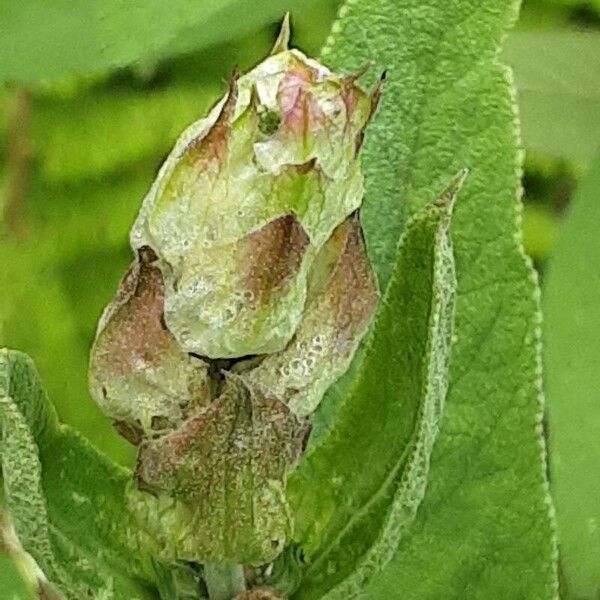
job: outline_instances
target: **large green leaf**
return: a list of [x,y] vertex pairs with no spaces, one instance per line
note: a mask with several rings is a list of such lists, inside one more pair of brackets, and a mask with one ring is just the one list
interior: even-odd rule
[[83,438],[68,427],[59,425],[54,411],[41,387],[32,363],[24,354],[0,349],[0,387],[1,461],[6,504],[22,546],[36,561],[50,581],[67,600],[79,600],[85,597],[147,599],[159,597],[155,587],[156,569],[130,542],[138,536],[128,514],[125,498],[125,487],[130,478],[129,472],[114,465],[101,455]]
[[400,244],[393,275],[370,335],[358,373],[335,420],[334,433],[308,455],[291,479],[289,487],[290,501],[296,520],[296,540],[302,545],[308,564],[297,598],[320,598],[346,600],[353,597],[364,585],[393,555],[403,532],[410,524],[425,491],[430,454],[437,434],[446,392],[455,289],[454,263],[448,237],[450,214],[456,189],[454,185],[435,203],[425,208],[409,223]]
[[[389,70],[381,108],[368,134],[364,154],[366,189],[363,222],[371,256],[383,287],[389,282],[397,240],[408,216],[420,208],[463,166],[472,172],[461,194],[452,228],[458,283],[455,338],[450,369],[450,386],[444,417],[432,457],[425,496],[414,520],[404,532],[394,559],[366,592],[373,599],[396,597],[401,589],[403,599],[554,598],[556,593],[555,548],[540,429],[541,415],[538,291],[532,271],[522,252],[518,227],[520,163],[514,101],[507,70],[497,61],[500,40],[517,15],[517,5],[503,0],[350,0],[342,10],[323,57],[337,69],[351,71],[370,61],[373,79],[385,68]],[[331,417],[331,404],[344,395],[333,390],[318,417]],[[326,490],[337,482],[329,476],[311,484]],[[368,459],[355,469],[369,469]],[[367,410],[377,412],[380,399]],[[335,420],[329,436],[336,439]],[[395,423],[401,436],[403,422]]]
[[[76,0],[56,0],[39,4],[38,0],[8,0],[0,4],[0,21],[2,28],[0,39],[0,82],[15,81],[30,83],[53,81],[76,75],[107,72],[112,69],[156,60],[194,50],[198,50],[252,31],[260,26],[280,20],[286,10],[306,8],[307,1],[295,0],[283,0],[256,2],[249,0],[147,0],[142,4],[111,0],[83,3]],[[312,5],[317,0],[308,0]]]
[[556,503],[562,567],[569,598],[597,599],[600,594],[600,497],[597,474],[600,463],[600,314],[600,240],[598,233],[600,218],[600,159],[596,159],[593,167],[580,184],[569,216],[561,231],[558,244],[552,256],[544,294],[547,383],[549,409],[552,487]]
[[526,148],[548,156],[564,157],[579,163],[588,163],[600,145],[600,32],[562,32],[515,32],[508,37],[503,57],[514,69],[519,104],[523,126],[523,140]]

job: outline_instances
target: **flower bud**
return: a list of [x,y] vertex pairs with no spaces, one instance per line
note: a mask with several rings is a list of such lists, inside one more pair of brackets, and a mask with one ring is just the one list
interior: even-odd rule
[[290,530],[283,484],[287,472],[299,456],[305,428],[280,400],[250,387],[235,375],[229,375],[219,398],[188,420],[177,430],[161,438],[144,442],[140,447],[136,472],[137,487],[155,494],[165,494],[179,502],[178,522],[173,526],[181,532],[170,538],[176,541],[175,555],[186,560],[203,562],[260,564],[273,559],[280,553]]
[[281,399],[297,416],[304,417],[314,412],[328,387],[347,370],[356,349],[366,330],[376,306],[378,296],[376,284],[368,259],[358,217],[354,214],[336,228],[316,259],[310,276],[308,300],[302,319],[293,339],[283,351],[265,357],[261,364],[243,374],[250,383]]
[[[360,206],[363,194],[363,180],[357,155],[364,129],[372,113],[374,100],[355,84],[356,77],[339,76],[296,50],[284,50],[266,59],[246,75],[232,77],[228,93],[207,116],[190,126],[177,142],[145,199],[130,238],[134,249],[147,245],[157,253],[165,282],[165,321],[183,349],[205,357],[220,358],[277,352],[287,346],[301,319],[307,291],[307,273],[315,256],[336,227]],[[284,244],[290,248],[281,256]]]
[[140,250],[138,256],[121,282],[117,296],[104,312],[99,323],[96,339],[91,352],[89,376],[91,396],[114,422],[124,436],[137,444],[143,435],[152,436],[179,425],[193,409],[211,400],[207,365],[191,357],[180,348],[172,334],[165,327],[163,318],[164,288],[162,275],[156,264],[156,254],[147,247]]
[[90,360],[91,395],[124,435],[139,447],[133,489],[128,497],[145,545],[160,558],[220,564],[264,564],[279,555],[293,526],[285,500],[286,477],[300,455],[310,426],[309,419],[329,386],[345,372],[368,326],[379,296],[368,258],[357,212],[364,192],[358,155],[365,129],[379,98],[380,86],[370,97],[356,85],[357,76],[339,76],[296,50],[285,49],[285,28],[274,53],[246,75],[232,77],[228,91],[207,116],[189,127],[178,140],[141,207],[130,237],[136,258],[113,301],[102,316]]

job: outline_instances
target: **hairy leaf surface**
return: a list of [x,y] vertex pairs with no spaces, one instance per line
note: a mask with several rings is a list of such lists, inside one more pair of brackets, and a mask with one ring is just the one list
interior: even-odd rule
[[[291,503],[297,518],[297,537],[309,562],[297,598],[319,598],[325,591],[327,600],[352,598],[363,586],[393,555],[403,532],[414,517],[425,490],[430,455],[437,433],[446,391],[455,287],[454,263],[447,233],[456,189],[455,185],[437,201],[420,212],[408,225],[400,244],[393,276],[372,329],[356,379],[336,417],[334,432],[304,460],[290,482]],[[320,481],[330,481],[331,485],[320,486]]]
[[[498,61],[499,42],[518,11],[515,3],[498,0],[482,3],[475,0],[350,0],[343,9],[322,57],[336,69],[351,71],[370,61],[373,80],[384,69],[389,70],[381,108],[367,136],[364,152],[366,187],[363,220],[369,250],[383,287],[390,279],[397,240],[408,217],[426,203],[459,168],[468,167],[471,172],[458,201],[451,231],[455,251],[458,285],[455,338],[450,367],[450,387],[440,431],[432,456],[425,495],[415,519],[403,534],[396,556],[365,593],[368,599],[395,597],[401,589],[403,599],[554,598],[556,594],[555,546],[544,466],[545,455],[540,431],[541,413],[538,294],[531,268],[523,256],[518,228],[520,163],[515,108],[509,73]],[[326,445],[338,436],[334,408],[348,389],[346,380],[332,390],[319,415],[326,425],[318,443]],[[331,475],[313,482],[326,497],[337,482]],[[373,419],[383,399],[375,395],[363,418]],[[391,380],[396,349],[391,348],[387,358]],[[312,503],[312,516],[318,522],[321,505]],[[393,423],[401,437],[404,424],[399,420]],[[307,502],[302,507],[307,522],[311,505]],[[355,469],[371,469],[368,458]],[[343,501],[351,505],[360,488]],[[316,587],[310,587],[310,597],[319,595]],[[414,337],[410,342],[417,346],[423,341]],[[407,307],[395,306],[398,315]]]
[[159,597],[153,585],[156,574],[148,559],[136,551],[130,541],[133,532],[124,501],[124,488],[131,475],[127,470],[116,467],[100,454],[83,438],[68,427],[59,425],[55,412],[42,389],[36,372],[29,358],[18,352],[0,349],[0,420],[2,435],[0,448],[6,505],[10,512],[18,537],[24,548],[36,561],[50,581],[67,600],[79,600],[84,597],[127,598],[143,600]]

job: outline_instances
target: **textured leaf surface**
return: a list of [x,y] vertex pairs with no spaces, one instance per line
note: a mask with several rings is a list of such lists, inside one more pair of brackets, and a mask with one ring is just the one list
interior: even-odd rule
[[[352,1],[347,4],[322,57],[335,68],[350,71],[371,61],[373,79],[385,68],[389,69],[382,106],[367,137],[364,159],[367,192],[362,216],[369,249],[383,286],[389,280],[396,243],[407,216],[422,206],[463,166],[472,170],[461,194],[452,228],[458,283],[455,340],[450,369],[450,387],[441,428],[433,453],[425,497],[391,564],[365,592],[370,599],[393,598],[401,589],[403,599],[554,598],[556,593],[555,551],[540,429],[541,420],[537,288],[530,268],[523,255],[518,234],[519,163],[514,104],[507,72],[496,60],[500,38],[516,16],[516,6],[506,1],[410,0]],[[334,389],[320,414],[326,420],[340,394]],[[370,468],[366,459],[358,469]],[[322,480],[312,485],[330,485]]]
[[455,188],[437,202],[427,207],[410,222],[400,244],[393,276],[370,336],[356,380],[336,418],[334,433],[305,459],[290,481],[289,491],[296,520],[296,537],[309,562],[297,598],[323,598],[343,600],[354,597],[368,579],[390,559],[405,528],[409,525],[424,494],[431,452],[437,433],[446,391],[455,288],[454,265],[447,233]]
[[600,240],[597,233],[600,220],[600,160],[596,159],[592,168],[580,184],[569,216],[561,232],[558,244],[552,256],[544,296],[547,384],[549,408],[552,489],[556,504],[562,569],[569,594],[567,598],[596,598],[600,593],[600,495],[597,472],[600,461],[600,312]]
[[513,33],[508,37],[503,54],[504,60],[513,67],[523,128],[523,140],[526,148],[549,156],[564,157],[580,163],[589,163],[600,143],[600,34],[596,32],[561,32],[537,33],[523,32]]
[[143,557],[133,551],[128,542],[130,524],[124,502],[124,488],[130,476],[126,470],[115,467],[75,432],[58,424],[56,416],[43,391],[32,363],[26,356],[14,351],[0,350],[0,422],[2,427],[1,452],[5,497],[17,534],[25,550],[30,553],[49,579],[67,600],[88,597],[147,599],[158,597],[152,586],[153,575],[150,565],[142,563]]

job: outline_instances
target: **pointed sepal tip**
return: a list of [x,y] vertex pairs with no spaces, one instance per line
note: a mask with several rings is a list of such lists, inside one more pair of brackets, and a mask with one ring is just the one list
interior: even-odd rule
[[290,15],[287,11],[284,16],[278,36],[273,47],[271,51],[271,55],[274,55],[289,50],[289,46],[291,34],[290,21]]

